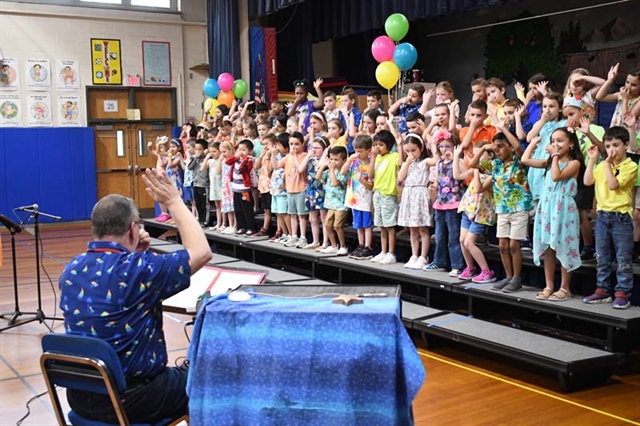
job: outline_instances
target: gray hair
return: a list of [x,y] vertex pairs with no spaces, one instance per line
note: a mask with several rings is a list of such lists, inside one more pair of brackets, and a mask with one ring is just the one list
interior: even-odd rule
[[96,203],[91,213],[92,230],[94,237],[99,239],[108,236],[121,236],[127,233],[131,223],[139,220],[139,213],[132,199],[116,194],[112,194],[104,197]]

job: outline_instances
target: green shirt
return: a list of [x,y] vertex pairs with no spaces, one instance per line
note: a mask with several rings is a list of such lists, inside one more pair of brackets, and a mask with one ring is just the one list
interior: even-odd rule
[[378,191],[383,195],[397,195],[397,178],[399,154],[396,152],[390,152],[382,156],[377,156],[375,164],[374,186],[373,190]]

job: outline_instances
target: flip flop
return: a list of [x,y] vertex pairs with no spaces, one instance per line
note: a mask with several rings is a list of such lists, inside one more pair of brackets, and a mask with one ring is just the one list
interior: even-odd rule
[[549,301],[553,301],[555,302],[560,301],[564,301],[568,300],[572,298],[572,294],[561,288],[556,292],[550,295],[548,299]]
[[553,293],[553,289],[545,287],[542,291],[538,292],[536,296],[536,299],[541,300],[548,300],[549,298]]

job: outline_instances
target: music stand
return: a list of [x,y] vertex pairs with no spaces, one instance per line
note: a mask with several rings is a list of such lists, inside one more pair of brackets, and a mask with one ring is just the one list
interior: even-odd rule
[[[40,270],[40,251],[39,218],[40,215],[51,218],[55,220],[61,220],[61,217],[37,211],[39,206],[35,205],[31,208],[21,208],[20,210],[30,213],[30,216],[34,218],[34,231],[36,259],[37,308],[35,312],[20,312],[18,304],[18,291],[14,233],[17,233],[21,231],[20,227],[7,219],[8,222],[2,221],[3,224],[9,228],[8,223],[15,229],[20,229],[20,231],[11,232],[14,275],[14,283],[15,311],[10,313],[0,314],[0,317],[11,315],[8,327],[0,328],[0,332],[16,327],[36,321],[45,325],[51,333],[53,330],[44,320],[63,320],[60,318],[46,316],[42,309],[41,281]],[[35,317],[21,322],[16,322],[17,318],[23,315],[35,315]]]

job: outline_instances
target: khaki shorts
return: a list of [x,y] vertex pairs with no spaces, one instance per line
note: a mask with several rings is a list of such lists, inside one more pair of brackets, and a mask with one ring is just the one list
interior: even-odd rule
[[348,211],[332,210],[328,210],[327,215],[325,221],[325,226],[328,228],[343,228],[347,220],[348,216]]
[[635,209],[640,209],[640,186],[639,186],[635,188]]
[[397,197],[394,195],[383,195],[376,190],[373,195],[374,215],[374,226],[379,227],[394,227],[397,225],[398,207]]
[[497,227],[496,234],[497,238],[507,238],[520,241],[525,239],[527,236],[527,231],[529,219],[529,213],[525,211],[519,211],[519,212],[500,214],[497,215]]

